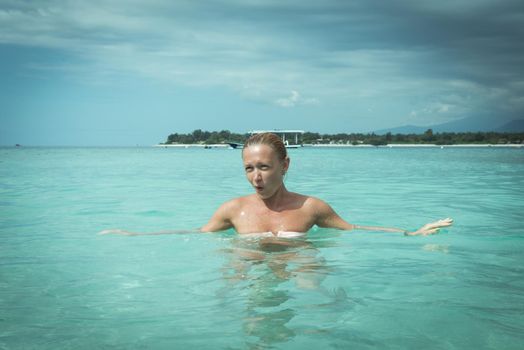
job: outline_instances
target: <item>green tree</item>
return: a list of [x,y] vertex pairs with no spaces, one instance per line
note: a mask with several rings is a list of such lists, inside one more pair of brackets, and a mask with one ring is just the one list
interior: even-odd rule
[[192,134],[193,139],[198,142],[199,141],[203,141],[203,133],[201,129],[197,129],[193,131]]
[[430,129],[426,130],[423,135],[422,137],[422,141],[427,142],[431,142],[435,141],[435,137],[433,133],[433,131],[430,127]]

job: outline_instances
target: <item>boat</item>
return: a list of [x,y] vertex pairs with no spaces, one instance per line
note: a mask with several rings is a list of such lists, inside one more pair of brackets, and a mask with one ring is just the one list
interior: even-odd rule
[[300,148],[304,146],[301,144],[296,144],[292,145],[288,144],[285,144],[285,147],[289,149]]
[[243,148],[244,144],[240,143],[232,142],[227,142],[227,143],[232,149]]

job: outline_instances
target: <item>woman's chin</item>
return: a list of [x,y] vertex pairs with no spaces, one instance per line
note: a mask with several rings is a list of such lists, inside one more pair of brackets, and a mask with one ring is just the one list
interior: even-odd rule
[[262,190],[256,190],[256,194],[259,198],[263,199],[267,199],[272,197],[273,194],[270,194]]
[[256,195],[261,199],[266,199],[270,197],[270,196],[264,194],[259,192],[256,192]]

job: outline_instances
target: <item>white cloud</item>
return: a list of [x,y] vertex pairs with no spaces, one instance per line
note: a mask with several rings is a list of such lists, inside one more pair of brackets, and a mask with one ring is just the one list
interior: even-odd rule
[[319,100],[312,98],[308,98],[306,99],[301,96],[299,92],[292,90],[289,96],[284,98],[280,98],[275,101],[275,104],[279,106],[288,108],[289,107],[294,107],[298,105],[306,105],[317,104]]
[[463,118],[470,112],[466,105],[454,104],[448,102],[438,101],[434,101],[425,104],[416,109],[410,110],[408,121],[415,124],[422,125],[428,125],[442,123]]

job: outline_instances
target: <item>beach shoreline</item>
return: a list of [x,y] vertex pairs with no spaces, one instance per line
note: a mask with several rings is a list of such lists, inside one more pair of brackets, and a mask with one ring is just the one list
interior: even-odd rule
[[[302,148],[442,148],[440,149],[447,148],[524,148],[524,144],[458,144],[448,145],[426,144],[391,144],[375,146],[368,144],[361,144],[357,145],[347,144],[304,144]],[[207,145],[203,144],[157,144],[152,147],[167,148],[203,148],[207,149],[216,148],[232,148],[227,144],[211,144]]]
[[153,145],[153,147],[168,148],[207,148],[205,149],[214,148],[232,148],[227,144],[177,144],[155,144],[157,145]]
[[524,147],[524,144],[456,144],[448,145],[426,144],[393,144],[381,145],[377,146],[368,144],[356,145],[334,144],[312,144],[308,145],[304,145],[304,147],[323,148],[376,148],[374,147],[383,148],[488,148],[492,147],[499,148],[520,148]]

